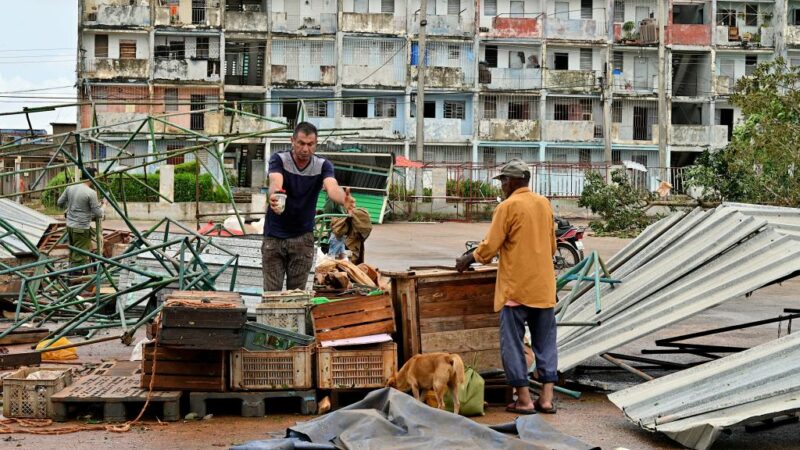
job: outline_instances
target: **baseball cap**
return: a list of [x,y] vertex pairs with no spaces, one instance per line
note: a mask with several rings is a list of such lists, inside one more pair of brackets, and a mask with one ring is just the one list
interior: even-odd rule
[[498,179],[502,177],[517,178],[525,178],[526,174],[529,176],[530,172],[528,165],[521,160],[515,158],[506,163],[500,170],[500,173],[493,179]]

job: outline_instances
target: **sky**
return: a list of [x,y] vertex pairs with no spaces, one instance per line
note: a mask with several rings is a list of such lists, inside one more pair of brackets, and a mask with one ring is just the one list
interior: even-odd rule
[[[5,112],[21,111],[24,106],[32,107],[74,102],[76,75],[77,19],[78,0],[0,0],[5,19],[0,27],[0,113]],[[34,129],[45,129],[51,131],[50,122],[75,123],[76,111],[73,106],[29,115]],[[0,128],[29,128],[24,115],[0,116]],[[15,98],[19,96],[29,98]]]

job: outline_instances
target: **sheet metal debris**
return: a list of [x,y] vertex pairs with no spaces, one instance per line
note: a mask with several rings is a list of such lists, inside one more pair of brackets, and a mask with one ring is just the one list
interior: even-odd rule
[[[0,217],[13,227],[31,243],[36,244],[44,234],[48,227],[52,224],[59,223],[60,221],[8,199],[0,199]],[[29,253],[28,247],[23,243],[19,237],[12,234],[0,237],[0,258],[9,258],[21,254]]]
[[697,449],[708,449],[724,429],[754,418],[763,419],[800,412],[800,365],[800,333],[795,333],[736,354],[676,373],[609,395],[609,399],[624,411],[626,416],[646,430],[661,432],[685,446]]
[[587,292],[572,303],[561,320],[572,322],[601,322],[597,327],[558,327],[559,370],[563,371],[574,367],[588,359],[606,352],[709,308],[800,273],[800,210],[737,204],[723,204],[715,209],[706,211],[698,210],[665,218],[650,227],[608,263],[613,277],[623,281],[620,285],[602,287],[602,306],[597,312],[593,292]]

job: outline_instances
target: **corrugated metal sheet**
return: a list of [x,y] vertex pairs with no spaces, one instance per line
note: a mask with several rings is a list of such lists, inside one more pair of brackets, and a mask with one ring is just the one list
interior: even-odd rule
[[754,418],[762,419],[800,411],[800,342],[800,333],[795,333],[736,354],[676,373],[609,395],[609,399],[622,410],[629,419],[648,430],[661,432],[685,446],[697,449],[705,449],[711,446],[724,429]]
[[[24,235],[31,244],[36,245],[50,224],[58,223],[58,220],[43,214],[39,212],[7,199],[0,199],[0,218],[6,221]],[[2,239],[4,243],[15,249],[12,253],[28,253],[28,247],[19,239],[13,236],[8,236]],[[5,258],[14,256],[0,246],[0,257]]]
[[562,320],[569,322],[602,322],[597,327],[558,327],[559,370],[567,370],[594,356],[604,353],[709,308],[800,272],[800,237],[795,233],[794,224],[800,216],[800,211],[787,208],[772,209],[747,205],[725,204],[711,211],[695,210],[677,220],[673,217],[665,218],[620,252],[622,256],[612,259],[612,276],[623,281],[615,287],[605,286],[601,289],[603,307],[598,313],[595,309],[594,293],[589,291],[569,306]]

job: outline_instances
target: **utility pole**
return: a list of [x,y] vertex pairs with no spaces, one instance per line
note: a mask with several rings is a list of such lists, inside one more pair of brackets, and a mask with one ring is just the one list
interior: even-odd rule
[[[426,63],[426,41],[427,9],[427,0],[421,0],[419,21],[418,42],[417,71],[416,117],[416,161],[421,162],[424,158],[424,98]],[[417,202],[422,202],[421,198],[423,190],[423,169],[418,167],[415,171],[415,195],[418,196]]]
[[668,137],[666,85],[666,69],[665,26],[667,19],[667,12],[665,6],[665,0],[658,0],[658,21],[659,33],[658,56],[658,104],[659,134],[658,143],[659,165],[661,169],[659,176],[661,180],[667,181],[667,149],[666,145]]

